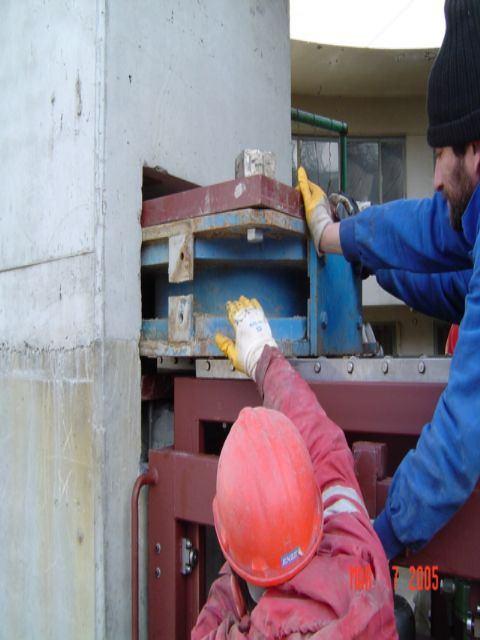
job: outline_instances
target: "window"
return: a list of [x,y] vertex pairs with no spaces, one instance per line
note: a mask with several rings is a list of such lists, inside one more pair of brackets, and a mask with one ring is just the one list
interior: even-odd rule
[[371,326],[373,330],[377,343],[382,347],[384,355],[389,355],[393,356],[398,354],[397,343],[397,327],[395,322],[371,322]]
[[293,177],[293,184],[297,184],[297,178],[296,174],[299,166],[303,166],[308,174],[309,179],[318,184],[328,193],[338,191],[340,187],[339,166],[339,143],[335,138],[325,139],[307,138],[309,139],[294,139],[292,143],[293,147],[293,161],[292,165]]
[[[401,138],[347,138],[347,193],[358,201],[376,204],[405,197],[405,140]],[[300,165],[304,166],[311,180],[321,185],[327,193],[339,190],[339,138],[296,138],[292,141],[294,184],[296,183],[296,170]]]

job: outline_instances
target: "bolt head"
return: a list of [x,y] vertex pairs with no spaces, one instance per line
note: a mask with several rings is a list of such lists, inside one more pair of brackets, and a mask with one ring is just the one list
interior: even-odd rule
[[320,373],[321,369],[321,365],[318,361],[316,364],[315,362],[314,369],[315,373]]
[[209,371],[211,367],[211,365],[209,361],[207,361],[209,360],[205,361],[204,365],[204,369],[207,371]]
[[420,361],[418,365],[418,370],[420,374],[424,374],[426,369],[426,366],[424,362],[422,361]]
[[161,571],[160,567],[156,567],[155,570],[155,578],[158,579],[159,579],[161,575]]
[[161,551],[161,545],[160,543],[156,543],[154,548],[156,553],[159,554]]
[[387,361],[384,361],[382,364],[382,372],[385,374],[389,373],[388,372],[389,366]]
[[189,557],[189,565],[193,567],[194,566],[195,566],[198,560],[198,552],[196,549],[192,549],[190,552]]
[[353,373],[354,369],[354,363],[351,361],[350,360],[347,364],[347,371],[349,374]]

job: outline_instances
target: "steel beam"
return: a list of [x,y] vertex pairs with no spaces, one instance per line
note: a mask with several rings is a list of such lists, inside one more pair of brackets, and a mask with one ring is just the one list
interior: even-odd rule
[[[316,382],[310,385],[328,415],[345,431],[353,433],[392,434],[418,436],[423,426],[431,419],[435,405],[444,387],[443,383],[427,383],[420,385],[410,383],[360,382],[334,382]],[[262,405],[261,400],[253,382],[227,379],[222,380],[185,378],[175,379],[175,449],[187,451],[202,451],[194,433],[200,431],[199,426],[202,421],[233,422],[242,407]],[[191,443],[195,438],[195,448]]]
[[[329,358],[325,357],[315,358],[289,358],[289,362],[309,383],[341,381],[350,382],[382,382],[429,383],[441,383],[446,384],[448,380],[451,358],[443,357],[353,357],[346,358]],[[217,358],[200,358],[195,361],[196,369],[196,376],[200,378],[238,378],[239,374],[232,370],[228,360]]]
[[[202,526],[213,524],[211,504],[215,489],[217,458],[203,454],[205,430],[213,423],[232,423],[243,407],[262,404],[255,385],[247,380],[215,380],[178,377],[175,381],[175,448],[149,452],[149,467],[158,473],[158,483],[149,489],[148,526],[148,583],[149,639],[187,638],[205,599],[203,565],[202,561],[189,575],[181,575],[181,541],[188,537],[194,547],[202,549]],[[378,514],[385,504],[391,479],[385,476],[386,462],[386,446],[381,442],[382,434],[387,438],[393,433],[418,435],[424,422],[430,418],[443,385],[439,383],[389,383],[366,383],[324,382],[312,384],[312,388],[330,417],[347,431],[373,433],[380,442],[360,442],[353,445],[356,473],[371,516]],[[449,574],[480,581],[480,557],[477,552],[480,523],[480,485],[466,504],[422,552],[395,559],[395,563],[407,566],[438,565],[440,574]]]
[[206,187],[202,187],[143,202],[141,221],[142,227],[146,227],[169,222],[193,218],[210,214],[231,211],[239,209],[250,208],[272,209],[299,218],[304,216],[302,202],[300,193],[293,188],[265,176],[259,175],[252,176],[229,181]]

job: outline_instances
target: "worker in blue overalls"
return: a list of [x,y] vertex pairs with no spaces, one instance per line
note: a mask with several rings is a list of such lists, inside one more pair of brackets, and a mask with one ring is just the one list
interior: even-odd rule
[[394,475],[384,511],[376,518],[374,526],[389,557],[394,557],[405,547],[417,549],[425,545],[465,502],[478,482],[480,473],[480,0],[445,0],[446,33],[429,78],[427,104],[429,121],[427,139],[435,154],[434,186],[436,193],[432,199],[397,201],[369,208],[357,215],[337,223],[332,221],[328,200],[320,188],[309,181],[303,169],[299,169],[299,183],[313,240],[319,253],[342,253],[348,261],[360,263],[366,271],[377,275],[380,283],[409,304],[420,300],[425,310],[452,321],[461,321],[457,346],[451,364],[448,384],[440,398],[430,423],[424,426],[416,447],[407,454]]

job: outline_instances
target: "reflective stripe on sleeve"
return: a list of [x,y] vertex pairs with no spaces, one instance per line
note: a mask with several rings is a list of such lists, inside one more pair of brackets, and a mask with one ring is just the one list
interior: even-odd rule
[[[322,500],[324,504],[332,497],[342,497],[347,498],[347,501],[352,501],[362,508],[367,515],[368,515],[364,502],[362,498],[357,492],[356,490],[351,487],[344,486],[340,485],[334,485],[325,490],[322,494]],[[356,507],[354,510],[357,511]]]
[[354,503],[347,499],[343,498],[334,503],[330,506],[324,511],[324,519],[325,519],[333,515],[344,513],[353,513],[358,512],[358,510]]

